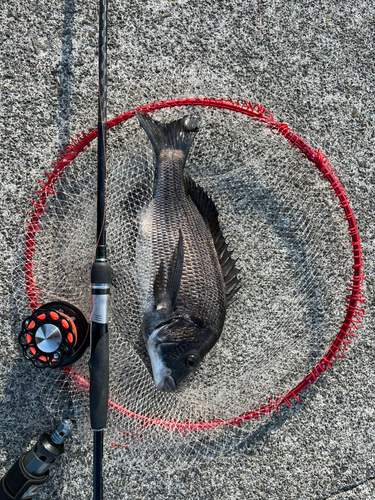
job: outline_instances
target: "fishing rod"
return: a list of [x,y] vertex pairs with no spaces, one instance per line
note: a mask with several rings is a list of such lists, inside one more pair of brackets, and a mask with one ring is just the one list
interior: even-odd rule
[[103,484],[102,473],[104,428],[106,427],[109,389],[109,346],[108,323],[108,310],[111,276],[111,268],[106,257],[106,241],[105,220],[106,198],[106,171],[107,93],[107,0],[99,0],[99,37],[98,112],[98,147],[97,180],[97,244],[95,261],[92,266],[91,275],[92,310],[91,315],[90,342],[91,356],[89,364],[90,370],[90,416],[94,437],[93,476],[93,500],[101,500],[103,496]]
[[[90,418],[94,436],[93,477],[93,500],[103,500],[103,484],[102,473],[104,428],[106,427],[109,389],[109,348],[108,325],[108,307],[111,277],[111,268],[106,258],[105,210],[106,206],[106,142],[107,98],[106,94],[107,78],[107,0],[100,0],[99,9],[99,63],[98,86],[98,148],[97,171],[97,242],[95,258],[91,271],[92,309],[90,319],[90,345],[91,355],[89,363],[90,371]],[[76,362],[85,351],[88,341],[88,325],[82,313],[72,304],[60,301],[49,303],[35,310],[32,315],[24,320],[19,338],[24,356],[40,368],[51,368],[66,367]],[[72,421],[68,418],[64,418],[52,433],[43,433],[31,449],[19,457],[10,469],[0,481],[0,500],[30,500],[42,487],[49,477],[49,468],[64,451],[64,442],[72,430]]]
[[[81,357],[90,341],[90,418],[94,436],[93,477],[93,500],[103,500],[102,464],[103,460],[103,440],[107,419],[109,387],[109,357],[108,308],[111,278],[111,268],[106,258],[106,240],[105,221],[106,199],[106,139],[107,123],[107,0],[99,0],[98,79],[98,130],[97,187],[97,242],[94,261],[91,270],[91,284],[92,306],[89,328],[86,320],[81,311],[71,304],[63,301],[47,303],[37,309],[36,300],[29,304],[34,310],[31,316],[24,319],[19,339],[25,358],[31,361],[37,368],[68,368]],[[20,457],[0,482],[0,500],[27,499],[29,493],[34,494],[48,478],[48,468],[63,451],[62,442],[70,432],[72,426],[64,420],[53,434],[43,434],[33,449]],[[33,251],[26,250],[26,260],[31,258]],[[45,464],[40,457],[46,458]]]

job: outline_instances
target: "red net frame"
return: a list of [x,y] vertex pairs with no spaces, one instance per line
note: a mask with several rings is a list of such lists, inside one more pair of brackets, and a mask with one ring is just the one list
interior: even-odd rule
[[[109,407],[141,422],[144,426],[155,425],[182,432],[190,430],[205,430],[223,426],[232,426],[256,419],[265,414],[272,416],[273,410],[278,413],[283,405],[291,406],[292,398],[299,402],[299,393],[308,386],[315,382],[319,376],[334,364],[336,360],[343,357],[363,318],[364,310],[362,306],[365,301],[363,290],[364,277],[363,258],[357,224],[347,195],[337,175],[323,152],[312,148],[285,124],[277,122],[269,111],[261,105],[247,101],[235,102],[231,99],[199,98],[182,98],[143,105],[119,115],[107,122],[107,129],[111,128],[134,117],[136,110],[149,113],[166,108],[197,106],[224,109],[246,115],[254,121],[263,123],[274,133],[281,135],[316,167],[329,184],[335,195],[347,221],[351,240],[353,264],[353,274],[346,298],[346,314],[339,332],[326,353],[301,382],[284,396],[277,395],[275,402],[270,397],[268,403],[232,419],[196,423],[157,419],[135,413],[109,399]],[[61,178],[67,166],[97,138],[97,129],[91,130],[87,134],[83,131],[65,147],[65,153],[59,156],[59,161],[52,164],[53,172],[46,172],[47,182],[39,181],[41,188],[36,191],[36,200],[31,201],[33,208],[26,223],[25,238],[25,289],[29,304],[33,311],[43,304],[43,296],[37,285],[33,271],[33,257],[36,247],[36,234],[41,228],[40,220],[46,213],[48,197],[55,194],[54,183]],[[90,384],[72,368],[64,368],[66,375],[76,389],[88,394]]]

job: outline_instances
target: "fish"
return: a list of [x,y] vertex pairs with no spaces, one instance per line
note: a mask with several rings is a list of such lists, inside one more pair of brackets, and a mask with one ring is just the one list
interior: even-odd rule
[[193,116],[185,116],[178,120],[166,123],[153,120],[149,114],[136,111],[136,115],[151,143],[156,157],[155,187],[152,199],[140,210],[136,246],[136,258],[139,280],[140,295],[141,335],[147,349],[156,388],[160,390],[175,391],[189,374],[194,372],[219,339],[223,329],[227,307],[234,299],[240,285],[237,268],[220,229],[217,210],[213,201],[206,193],[184,170],[189,150],[199,129],[199,120]]

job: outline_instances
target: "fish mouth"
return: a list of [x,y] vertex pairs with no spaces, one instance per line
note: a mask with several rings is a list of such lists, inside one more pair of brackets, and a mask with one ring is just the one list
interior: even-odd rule
[[169,389],[173,391],[175,391],[177,387],[177,385],[173,377],[169,375],[166,375],[165,377],[163,389]]
[[165,365],[157,349],[158,345],[168,345],[172,346],[176,344],[175,342],[169,343],[162,343],[164,344],[156,343],[154,339],[154,342],[148,342],[147,347],[148,352],[152,367],[152,371],[155,385],[158,390],[176,391],[177,387],[177,383],[171,374],[171,369],[166,366]]
[[162,371],[158,369],[154,370],[154,363],[152,363],[154,382],[157,389],[161,391],[174,391],[178,388],[175,379],[170,375],[170,370],[163,365]]

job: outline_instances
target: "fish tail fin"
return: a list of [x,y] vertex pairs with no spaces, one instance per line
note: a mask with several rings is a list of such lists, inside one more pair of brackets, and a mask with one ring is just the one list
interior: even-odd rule
[[199,119],[190,116],[186,116],[178,120],[168,123],[163,123],[154,121],[149,114],[136,111],[136,115],[140,124],[147,134],[154,149],[157,157],[158,157],[161,151],[166,149],[183,151],[186,157],[199,127]]

